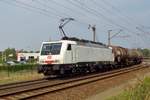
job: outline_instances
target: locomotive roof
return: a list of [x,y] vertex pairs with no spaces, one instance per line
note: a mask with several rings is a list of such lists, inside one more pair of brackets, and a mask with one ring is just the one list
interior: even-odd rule
[[77,44],[89,46],[100,47],[108,47],[106,45],[100,42],[96,42],[88,40],[75,38],[76,37],[64,37],[60,40],[66,40],[73,41],[77,42]]
[[86,46],[92,47],[103,48],[108,48],[108,46],[102,43],[98,42],[96,42],[88,40],[80,39],[72,37],[71,38],[65,37],[64,37],[60,40],[62,41],[57,41],[47,42],[43,42],[44,44],[47,43],[56,43],[60,42],[60,43],[64,41],[65,42],[73,44],[72,43],[74,44]]

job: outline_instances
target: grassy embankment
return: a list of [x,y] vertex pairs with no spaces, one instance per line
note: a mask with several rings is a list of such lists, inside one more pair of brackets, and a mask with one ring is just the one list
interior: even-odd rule
[[127,90],[126,90],[122,93],[116,96],[114,96],[106,100],[150,100],[150,77],[148,78],[147,76],[143,81],[139,81],[135,86],[131,88],[131,87]]
[[0,66],[0,84],[2,84],[14,82],[26,80],[37,79],[43,77],[43,75],[39,74],[38,75],[36,68],[37,70],[37,65],[33,64],[26,64],[24,65],[18,65],[10,66],[6,65],[4,66]]

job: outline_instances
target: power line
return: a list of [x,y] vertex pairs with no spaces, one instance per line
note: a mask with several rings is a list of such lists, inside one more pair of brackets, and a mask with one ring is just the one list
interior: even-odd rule
[[[86,11],[84,12],[91,14],[92,16],[93,14],[95,18],[96,17],[100,22],[102,20],[99,20],[99,17],[103,17],[105,20],[105,16],[101,15],[103,16],[100,16],[96,13],[92,11],[88,8],[87,8],[82,5],[81,7],[80,3],[78,6],[78,4],[73,2],[70,0],[68,0],[68,3],[72,4],[74,6],[79,9],[79,7],[82,11]],[[108,20],[107,22],[109,23]],[[76,2],[76,1],[75,0],[75,2]],[[113,25],[113,24],[112,23],[112,25]]]
[[141,38],[138,34],[138,33],[135,32],[128,29],[128,28],[118,24],[114,22],[110,19],[105,16],[104,18],[104,15],[97,11],[91,8],[90,8],[84,4],[79,1],[74,1],[76,2],[82,6],[82,7],[85,6],[84,8],[85,10],[85,8],[90,10],[91,11],[95,12],[101,16],[102,16],[104,20],[108,21],[110,23],[115,25],[116,26],[120,27],[124,30],[128,31],[128,32],[136,35],[140,37],[140,39],[142,39],[143,44],[145,40],[146,39]]
[[[104,10],[104,11],[108,13],[115,14],[109,9],[108,9],[105,7],[101,5],[97,2],[93,0],[91,2],[98,7],[99,11],[100,9],[100,8]],[[130,23],[132,22],[126,19],[122,17],[124,16],[119,16],[118,13],[114,16],[118,16],[121,20],[122,19],[123,22],[127,24],[132,24],[134,23]]]
[[[75,9],[73,9],[60,3],[56,2],[55,0],[48,0],[49,2],[52,2],[60,7],[65,8],[66,10],[69,10],[71,13],[73,12],[73,14],[76,13],[74,16],[77,22],[78,21],[79,23],[81,23],[81,24],[86,24],[86,25],[89,25],[89,23],[87,23],[87,22],[83,21],[83,19],[80,18],[83,17],[85,14]],[[91,18],[88,15],[87,17]],[[78,16],[77,15],[78,15]],[[75,16],[76,16],[76,17]]]
[[[45,6],[43,6],[47,4],[45,4],[40,1],[38,1],[39,2],[41,2],[43,7],[49,8],[49,10],[45,9],[35,6],[34,6],[30,4],[25,3],[17,0],[14,0],[11,2],[5,0],[1,0],[1,2],[7,3],[7,4],[22,8],[26,9],[32,12],[37,12],[41,14],[46,16],[55,18],[59,18],[59,19],[63,17],[63,16],[58,13],[60,13],[65,14],[61,12],[62,11],[56,10],[50,6],[49,5]],[[98,21],[100,16],[102,18],[109,23],[118,27],[121,27],[121,29],[126,30],[131,33],[135,33],[138,37],[138,34],[132,31],[126,27],[119,24],[115,22],[106,16],[102,14],[102,13],[98,11],[93,8],[91,8],[79,1],[76,1],[68,0],[68,4],[69,3],[83,11],[92,15],[95,15],[93,16],[98,18]],[[89,24],[89,23],[83,21],[79,18],[79,17],[78,15],[75,19],[77,18],[79,23],[83,23],[84,22],[84,24],[87,24],[85,25]],[[70,9],[70,11],[72,11],[75,9]],[[70,7],[64,7],[68,9]],[[37,1],[35,2],[38,4],[39,4],[41,3],[37,3]],[[57,2],[57,4],[61,4],[59,3]],[[62,3],[61,5],[63,5]],[[145,41],[144,39],[143,41]]]
[[119,23],[116,23],[110,19],[106,16],[102,14],[94,9],[90,8],[84,4],[79,1],[73,1],[76,2],[79,4],[80,4],[80,6],[74,3],[69,0],[67,0],[76,6],[81,8],[86,11],[93,14],[98,17],[100,17],[107,21],[107,22],[112,24],[113,25],[117,26],[123,29],[123,30],[127,30],[129,32],[134,33],[136,32],[133,32],[127,28],[123,26],[118,24]]
[[6,3],[6,4],[17,7],[22,8],[34,13],[38,13],[45,16],[53,18],[57,18],[53,16],[52,16],[49,14],[42,11],[36,9],[36,10],[28,7],[26,6],[21,6],[20,4],[12,3],[8,1],[4,0],[0,0],[0,2]]
[[136,27],[136,29],[144,33],[145,34],[150,35],[150,33],[148,32],[147,32],[141,28],[140,27]]
[[[110,2],[109,5],[110,6],[116,11],[120,13],[119,14],[123,16],[125,19],[126,17],[126,23],[128,21],[129,24],[134,24],[133,25],[137,23],[133,23],[132,18],[131,20],[128,16],[124,16],[121,12],[120,10],[113,6],[111,6]],[[93,1],[95,5],[98,5],[98,3],[93,0],[92,3]],[[106,9],[101,6],[98,7],[100,7],[107,11],[110,11]],[[107,2],[105,0],[101,0],[106,4]],[[137,33],[135,34],[138,36],[139,36]],[[144,32],[144,33],[146,32],[142,31],[140,32]],[[130,22],[131,23],[129,23],[129,22]],[[143,38],[143,40],[144,40],[144,39]]]
[[[25,9],[29,11],[34,13],[38,13],[45,16],[57,19],[63,18],[63,17],[55,13],[48,11],[45,9],[43,9],[39,7],[37,7],[30,5],[27,4],[16,0],[14,0],[11,2],[5,0],[1,0],[1,2],[8,4],[12,6],[13,6]],[[87,25],[90,24],[83,21],[75,20],[79,23],[82,24],[86,25],[85,24]]]
[[52,2],[57,5],[66,9],[72,12],[76,13],[80,15],[80,14],[83,15],[85,15],[77,10],[73,10],[75,9],[69,8],[69,7],[57,2],[54,0],[47,0],[51,2]]
[[[115,11],[119,13],[121,15],[132,23],[136,25],[137,25],[138,24],[138,26],[139,26],[143,27],[144,26],[140,24],[134,21],[134,19],[129,16],[127,16],[127,15],[122,13],[122,11],[110,3],[105,0],[103,0],[101,1],[110,7]],[[138,31],[142,32],[142,33],[139,33],[140,34],[142,35],[138,35],[138,34],[138,32],[136,35],[141,38],[139,39],[142,39],[142,42],[146,43],[148,42],[144,39],[147,38],[149,37],[146,36],[146,37],[145,36],[145,35],[142,34],[143,33],[145,34],[145,32],[148,36],[149,34],[148,33],[140,29],[137,28],[136,26],[134,27],[137,29],[138,29]],[[142,37],[144,36],[145,37],[145,38],[144,38]]]
[[134,19],[127,15],[122,13],[122,11],[110,3],[105,0],[101,0],[102,2],[110,7],[115,11],[119,13],[120,13],[120,15],[124,16],[126,19],[134,23],[135,23],[135,25],[139,24],[139,26],[144,26],[140,24],[135,21],[134,20]]
[[129,32],[137,35],[137,33],[133,31],[128,29],[128,28],[118,24],[114,22],[110,19],[99,12],[94,9],[90,8],[84,4],[80,1],[76,0],[78,1],[74,1],[76,2],[81,5],[82,5],[82,8],[84,6],[91,11],[95,12],[101,16],[104,18],[102,19],[104,19],[112,24],[113,24],[120,27],[125,30]]
[[60,18],[63,17],[53,12],[51,12],[45,9],[38,7],[33,6],[20,1],[14,0],[13,1],[24,6],[38,10],[39,10],[46,13],[50,14],[54,16],[55,14],[55,18],[56,17]]
[[58,14],[58,11],[61,15],[65,15],[65,17],[67,17],[71,16],[65,13],[62,13],[62,12],[56,9],[55,9],[52,7],[46,4],[41,2],[40,0],[37,0],[32,2],[35,2],[43,6],[44,7],[48,8],[49,9],[53,12],[55,12],[56,15],[56,11]]

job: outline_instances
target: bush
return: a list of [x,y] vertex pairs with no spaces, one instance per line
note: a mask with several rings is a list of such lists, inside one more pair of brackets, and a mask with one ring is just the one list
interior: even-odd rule
[[38,65],[36,64],[20,64],[18,65],[8,65],[0,66],[0,71],[4,71],[15,72],[25,70],[36,70],[36,69]]

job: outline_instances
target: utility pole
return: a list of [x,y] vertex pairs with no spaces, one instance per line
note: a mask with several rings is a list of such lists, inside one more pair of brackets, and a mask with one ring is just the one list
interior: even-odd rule
[[91,26],[90,24],[88,28],[89,30],[91,28],[93,32],[93,41],[96,42],[96,25]]
[[108,30],[108,46],[110,46],[111,45],[110,40],[110,35],[112,30]]
[[111,36],[111,31],[113,30],[108,30],[108,46],[112,45],[111,44],[111,39],[115,37],[117,35],[123,30],[121,29],[120,28],[119,32],[118,32]]

